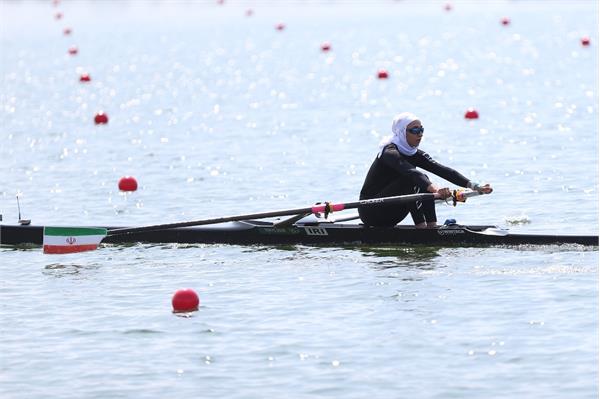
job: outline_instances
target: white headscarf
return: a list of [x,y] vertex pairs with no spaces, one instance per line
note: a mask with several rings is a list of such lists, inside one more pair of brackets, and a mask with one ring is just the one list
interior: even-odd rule
[[414,121],[420,119],[415,115],[409,112],[405,112],[397,115],[394,119],[392,125],[392,135],[385,136],[380,143],[380,150],[378,157],[382,154],[384,148],[391,143],[394,143],[402,154],[409,156],[414,155],[417,151],[417,147],[413,147],[408,144],[406,137],[406,129],[408,125]]

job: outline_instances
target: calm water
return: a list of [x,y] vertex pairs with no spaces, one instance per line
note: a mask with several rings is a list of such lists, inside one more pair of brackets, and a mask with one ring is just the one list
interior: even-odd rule
[[[494,184],[495,193],[455,208],[439,206],[438,219],[455,218],[460,222],[494,224],[522,232],[598,233],[598,2],[457,2],[451,12],[443,11],[444,2],[227,2],[222,7],[211,2],[65,1],[55,8],[50,1],[1,1],[0,8],[0,212],[8,223],[17,221],[16,192],[21,194],[21,212],[34,223],[139,225],[311,205],[315,201],[356,199],[366,172],[395,113],[410,109],[422,118],[426,131],[422,149],[475,180]],[[284,397],[553,398],[595,398],[598,394],[598,250],[578,247],[507,248],[344,248],[139,245],[64,256],[46,256],[38,250],[1,249],[0,396],[10,398],[145,398],[193,396],[240,398]],[[180,287],[192,287],[200,293],[202,309],[186,318],[170,313],[170,296]],[[123,175],[136,175],[141,189],[128,196],[119,193],[116,182]],[[92,116],[101,109],[111,117],[108,126],[93,126]],[[477,107],[481,119],[469,122],[462,119],[465,109]],[[81,71],[89,72],[93,81],[85,86],[77,80]],[[388,81],[374,78],[380,67],[390,71]],[[591,47],[582,47],[580,37],[591,35]],[[319,51],[324,41],[332,43],[330,53]],[[66,54],[72,44],[80,48],[77,56]],[[283,32],[273,29],[279,21],[287,24]],[[505,15],[511,19],[509,27],[499,24]]]

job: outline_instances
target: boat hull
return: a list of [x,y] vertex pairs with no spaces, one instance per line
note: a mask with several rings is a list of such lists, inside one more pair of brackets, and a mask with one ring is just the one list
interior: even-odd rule
[[[574,244],[598,246],[598,236],[590,235],[561,235],[515,234],[490,226],[451,226],[433,229],[417,229],[411,226],[397,226],[392,228],[368,227],[358,224],[317,223],[277,227],[271,223],[258,221],[228,223],[214,226],[190,227],[111,236],[107,236],[102,242],[115,244],[142,243],[219,244],[248,245],[256,244],[269,245],[334,245],[353,244],[376,245],[425,245],[438,246],[541,245]],[[26,245],[42,245],[43,237],[43,226],[0,225],[0,244],[13,246]],[[110,230],[118,227],[105,227]]]

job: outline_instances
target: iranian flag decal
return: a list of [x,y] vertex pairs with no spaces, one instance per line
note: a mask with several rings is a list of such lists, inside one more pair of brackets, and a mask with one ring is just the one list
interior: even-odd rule
[[71,227],[44,227],[43,244],[43,252],[47,254],[61,254],[79,252],[96,249],[102,240],[107,235],[107,230],[103,228]]

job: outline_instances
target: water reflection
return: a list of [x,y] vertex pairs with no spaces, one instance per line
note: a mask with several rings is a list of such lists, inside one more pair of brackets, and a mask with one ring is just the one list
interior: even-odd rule
[[268,252],[274,250],[284,251],[289,252],[294,252],[299,250],[300,246],[296,245],[288,244],[284,244],[280,245],[256,245],[244,246],[243,253],[253,253]]
[[2,244],[0,247],[0,251],[5,252],[15,252],[24,251],[22,252],[29,251],[35,251],[35,250],[39,251],[40,247],[39,245],[33,244],[8,245]]
[[301,251],[316,252],[320,253],[343,250],[357,250],[361,252],[365,255],[380,256],[386,257],[390,256],[418,258],[418,259],[427,258],[431,259],[438,256],[439,247],[424,246],[399,247],[396,245],[385,245],[373,246],[365,244],[349,244],[327,245],[284,244],[280,245],[260,245],[245,245],[240,247],[244,248],[243,252],[253,253],[254,252],[261,252],[273,250],[290,251]]
[[84,264],[68,263],[53,263],[45,266],[41,274],[59,278],[68,277],[84,277],[86,272],[90,271],[94,271],[100,268],[100,264],[95,264],[95,263],[83,265]]
[[401,247],[389,246],[391,247],[357,247],[363,253],[363,257],[372,258],[373,267],[379,270],[383,270],[402,267],[417,268],[423,270],[432,270],[437,267],[434,261],[440,256],[440,247],[421,246]]
[[241,247],[242,253],[257,254],[275,251],[289,254],[281,260],[292,260],[301,259],[305,261],[310,259],[321,260],[335,257],[339,259],[357,254],[366,259],[370,266],[380,270],[402,267],[417,268],[421,270],[432,270],[439,266],[435,261],[440,255],[441,247],[421,246],[402,247],[395,245],[386,246],[386,245],[373,246],[361,244],[345,244],[341,245],[320,246],[300,245],[254,245]]

